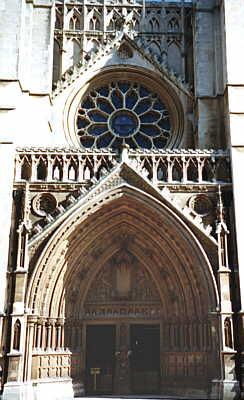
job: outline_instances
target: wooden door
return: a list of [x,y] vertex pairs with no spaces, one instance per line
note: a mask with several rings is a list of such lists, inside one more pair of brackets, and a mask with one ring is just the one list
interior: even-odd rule
[[115,334],[116,330],[114,325],[88,325],[86,331],[86,394],[113,394],[115,359]]
[[160,325],[144,325],[136,324],[131,326],[130,332],[131,348],[132,352],[130,365],[131,371],[131,384],[132,392],[136,394],[140,393],[143,394],[154,394],[160,392]]

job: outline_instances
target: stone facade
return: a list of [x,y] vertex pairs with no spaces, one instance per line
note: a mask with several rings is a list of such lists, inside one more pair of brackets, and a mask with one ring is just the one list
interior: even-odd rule
[[241,399],[243,387],[243,252],[242,247],[243,223],[242,187],[243,141],[241,134],[243,123],[243,58],[240,47],[243,36],[244,7],[242,0],[145,1],[123,0],[2,0],[0,7],[0,94],[0,150],[1,184],[0,345],[1,386],[3,399],[71,398],[88,394],[156,394],[218,400]]

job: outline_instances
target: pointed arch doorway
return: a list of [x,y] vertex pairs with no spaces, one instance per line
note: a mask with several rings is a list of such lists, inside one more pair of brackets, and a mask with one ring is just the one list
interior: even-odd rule
[[134,394],[142,393],[147,394],[160,393],[160,330],[161,300],[156,286],[150,274],[137,258],[125,248],[116,252],[113,256],[97,274],[88,291],[84,305],[84,312],[86,316],[85,327],[85,340],[86,356],[85,360],[86,382],[86,393],[91,394]]
[[[152,393],[152,386],[161,394],[178,396],[207,398],[213,381],[220,370],[217,352],[219,347],[219,323],[214,312],[218,299],[213,275],[209,261],[203,248],[193,232],[158,193],[158,199],[129,185],[120,177],[116,181],[116,189],[110,189],[103,195],[104,203],[91,213],[91,203],[86,204],[88,217],[82,208],[77,208],[51,238],[38,264],[29,289],[29,305],[34,312],[47,319],[43,330],[49,340],[53,319],[59,317],[63,322],[58,339],[64,352],[62,362],[68,365],[62,368],[63,377],[69,376],[79,389],[79,393],[111,393],[116,394],[141,393]],[[94,341],[102,337],[98,326],[112,327],[106,335],[111,338],[105,343],[102,339],[98,346],[106,350],[95,360],[90,349],[95,349]],[[90,368],[100,368],[107,371],[104,375],[105,382],[98,389],[99,379],[94,384],[94,377],[90,376]],[[151,351],[160,352],[160,363],[155,354],[156,364],[149,370],[150,361],[145,356]],[[46,372],[42,353],[32,355],[38,359],[40,377]],[[147,350],[153,340],[156,350]],[[147,370],[142,364],[143,357],[147,359]],[[141,340],[146,350],[140,354]],[[110,360],[110,365],[104,365],[106,360]],[[153,332],[158,332],[152,341]],[[152,332],[147,334],[147,327]]]

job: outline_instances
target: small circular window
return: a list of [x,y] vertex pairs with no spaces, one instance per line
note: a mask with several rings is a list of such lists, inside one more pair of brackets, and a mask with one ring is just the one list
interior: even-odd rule
[[80,103],[78,109],[76,117],[76,133],[82,146],[86,148],[118,148],[121,144],[126,143],[132,148],[161,149],[167,147],[171,137],[171,126],[170,117],[166,106],[157,93],[154,92],[142,84],[133,82],[117,81],[91,90]]

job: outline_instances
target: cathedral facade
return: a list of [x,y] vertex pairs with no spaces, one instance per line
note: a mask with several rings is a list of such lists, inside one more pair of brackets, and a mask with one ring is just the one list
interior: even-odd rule
[[244,273],[242,172],[244,168],[243,141],[244,115],[244,59],[240,46],[244,36],[244,5],[242,0],[176,0],[172,1],[100,0],[2,0],[0,7],[0,113],[1,217],[0,312],[0,379],[3,399],[65,399],[87,395],[158,395],[189,399],[237,400],[241,398],[244,381],[243,341]]

